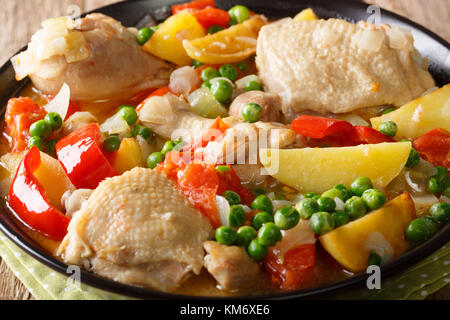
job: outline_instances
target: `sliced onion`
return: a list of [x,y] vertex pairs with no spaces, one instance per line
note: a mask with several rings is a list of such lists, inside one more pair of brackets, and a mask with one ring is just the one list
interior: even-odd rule
[[48,113],[52,112],[56,112],[60,115],[62,119],[66,118],[69,107],[70,101],[70,93],[71,95],[70,87],[65,83],[64,83],[61,88],[57,95],[44,107],[45,109]]
[[189,66],[185,66],[173,71],[170,77],[169,87],[171,91],[177,94],[182,94],[187,95],[195,88],[199,86],[200,79],[197,73],[194,68]]
[[380,232],[371,232],[368,236],[364,242],[363,246],[365,250],[369,252],[373,251],[379,255],[382,259],[383,263],[387,262],[394,257],[395,252],[391,245]]
[[387,33],[389,38],[389,46],[394,49],[399,50],[405,50],[409,51],[413,49],[413,37],[411,33],[407,30],[397,26],[393,26]]
[[246,85],[250,82],[252,81],[256,82],[260,84],[262,83],[260,78],[256,75],[249,75],[240,79],[235,82],[237,90],[238,89],[245,89]]
[[102,133],[106,133],[110,135],[125,135],[130,132],[130,127],[126,121],[121,117],[119,113],[116,113],[115,115],[109,118],[100,126],[100,130]]
[[146,101],[144,105],[139,112],[139,118],[142,122],[146,123],[155,124],[166,124],[167,120],[172,118],[173,114],[173,111],[166,94],[165,96],[156,96],[152,97]]
[[377,52],[381,47],[383,43],[385,37],[384,32],[380,30],[364,29],[363,31],[357,34],[353,37],[352,41],[358,48],[369,51],[373,52]]
[[339,211],[343,211],[344,209],[344,204],[343,200],[338,197],[336,197],[334,198],[336,205],[336,210]]
[[288,206],[292,206],[292,202],[285,200],[273,200],[272,202],[274,210],[275,211],[281,208]]
[[222,196],[216,195],[216,204],[221,222],[222,225],[225,226],[230,227],[229,222],[230,206],[228,200]]
[[417,214],[420,215],[424,213],[427,208],[436,203],[440,201],[439,200],[435,195],[428,193],[424,193],[426,194],[415,195],[411,194],[411,196],[413,200]]
[[406,170],[405,175],[405,179],[409,187],[411,187],[411,189],[417,192],[421,192],[425,191],[420,187],[420,185],[412,181],[411,176],[411,172],[410,170]]
[[282,231],[283,235],[282,241],[277,243],[275,247],[279,252],[279,256],[282,258],[286,252],[293,248],[297,247],[304,244],[312,244],[316,242],[316,238],[314,232],[310,229],[308,220],[301,219],[297,225],[293,228],[286,231]]
[[349,114],[338,115],[337,118],[348,122],[355,126],[369,126],[369,123],[366,121],[361,117],[353,113],[349,113]]
[[228,113],[227,109],[217,100],[208,88],[200,88],[192,92],[188,97],[188,101],[192,108],[193,112],[201,116],[206,118],[215,119],[220,116],[221,117],[227,117]]
[[152,147],[142,136],[138,135],[136,138],[136,139],[139,144],[142,156],[144,163],[146,163],[148,156],[152,153],[156,151],[154,147],[153,149]]

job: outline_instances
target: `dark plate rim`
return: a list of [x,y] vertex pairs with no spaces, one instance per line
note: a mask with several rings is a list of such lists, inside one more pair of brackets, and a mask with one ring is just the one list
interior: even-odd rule
[[[364,273],[357,274],[347,279],[336,282],[307,289],[254,296],[243,296],[221,297],[197,296],[169,293],[120,283],[81,269],[81,282],[85,284],[99,289],[134,298],[161,299],[229,300],[275,299],[320,298],[337,293],[338,290],[346,290],[360,286],[366,281],[369,275]],[[408,268],[425,258],[446,244],[450,239],[450,223],[446,223],[431,239],[381,267],[381,272],[384,279]],[[71,275],[66,272],[68,265],[60,261],[42,249],[33,241],[24,237],[18,233],[2,219],[0,219],[0,230],[14,243],[28,254],[48,267],[67,277]],[[450,43],[428,29],[406,18],[386,10],[382,9],[383,14],[389,18],[410,26],[420,31],[450,50]],[[101,11],[105,9],[126,8],[128,2],[145,2],[150,0],[128,0],[99,8],[82,14],[82,16],[94,12]],[[365,9],[368,4],[351,0],[341,0],[340,5],[358,10]],[[1,75],[12,66],[9,60],[0,68]],[[26,46],[19,51],[26,49]],[[177,1],[181,3],[186,1]]]

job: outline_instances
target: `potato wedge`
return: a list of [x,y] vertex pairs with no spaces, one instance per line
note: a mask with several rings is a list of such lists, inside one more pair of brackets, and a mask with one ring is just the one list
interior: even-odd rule
[[414,139],[422,135],[435,128],[443,128],[450,131],[450,83],[433,92],[409,102],[395,111],[389,113],[381,116],[370,119],[372,126],[377,129],[381,123],[388,121],[392,121],[396,123],[398,128],[397,135],[394,137],[398,140],[403,139]]
[[311,8],[308,8],[303,10],[295,16],[293,20],[296,21],[307,21],[318,20],[318,18],[314,12]]
[[143,167],[144,165],[141,151],[139,143],[133,138],[126,138],[122,140],[122,141],[119,149],[114,159],[113,164],[114,169],[120,174],[121,174],[134,168],[135,167]]
[[406,164],[411,148],[411,142],[400,142],[398,143],[385,143],[369,145],[360,145],[355,147],[327,148],[281,149],[260,149],[260,158],[268,173],[283,183],[302,192],[314,192],[321,193],[340,183],[350,185],[353,180],[361,176],[369,177],[377,188],[384,187],[398,175]]
[[149,41],[143,46],[143,49],[156,56],[174,63],[180,66],[192,64],[192,59],[187,54],[182,44],[183,40],[191,40],[205,36],[206,32],[193,15],[185,11],[174,15],[167,19],[153,35]]
[[206,64],[222,64],[239,62],[246,59],[256,52],[256,44],[259,31],[268,21],[263,16],[257,15],[242,23],[235,25],[229,28],[201,38],[193,40],[184,40],[183,45],[188,55],[192,58]]
[[[364,270],[368,265],[368,258],[372,247],[376,245],[379,249],[392,251],[394,257],[398,256],[404,252],[410,245],[405,238],[404,233],[408,225],[416,216],[413,201],[408,193],[404,193],[385,204],[382,208],[370,213],[363,217],[340,227],[320,237],[319,241],[325,249],[330,254],[347,269],[355,272]],[[374,233],[378,233],[377,237],[383,240],[376,243],[368,243],[368,237]]]

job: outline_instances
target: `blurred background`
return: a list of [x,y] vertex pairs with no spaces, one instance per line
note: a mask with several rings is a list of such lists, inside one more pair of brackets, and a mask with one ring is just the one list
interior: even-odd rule
[[[67,15],[78,14],[109,4],[119,2],[118,0],[0,0],[0,65],[7,61],[11,56],[28,43],[32,34],[38,30],[42,21],[48,18]],[[450,30],[449,26],[450,16],[450,0],[364,0],[365,3],[378,5],[383,9],[389,10],[406,17],[420,24],[433,31],[446,40],[450,42]],[[10,272],[8,266],[0,259],[0,299],[32,299],[32,296],[15,276]],[[428,298],[450,300],[450,284],[446,287]]]

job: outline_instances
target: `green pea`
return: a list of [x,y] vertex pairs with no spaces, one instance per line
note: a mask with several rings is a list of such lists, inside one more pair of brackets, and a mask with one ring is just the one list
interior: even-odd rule
[[429,210],[430,215],[435,219],[440,222],[444,222],[450,219],[450,204],[444,202],[440,202],[432,205]]
[[335,210],[336,206],[336,204],[334,200],[330,198],[324,197],[320,197],[317,201],[319,208],[320,211],[332,212]]
[[263,259],[267,256],[268,252],[268,247],[261,244],[257,241],[259,240],[255,239],[250,242],[250,243],[247,249],[249,256],[253,259],[257,261],[259,261]]
[[343,195],[341,190],[334,188],[329,190],[328,190],[324,192],[321,196],[322,197],[326,197],[332,199],[336,198],[337,197],[341,199],[343,199]]
[[245,89],[245,91],[264,91],[262,85],[259,83],[255,81],[250,81],[246,84]]
[[239,205],[232,205],[230,208],[229,218],[229,222],[231,226],[238,228],[239,227],[244,223],[246,216],[244,209]]
[[353,193],[343,184],[339,184],[334,187],[334,188],[340,190],[342,194],[342,199],[344,202],[349,199],[353,196]]
[[164,156],[165,155],[170,152],[174,150],[174,149],[177,145],[177,143],[172,141],[167,141],[164,145],[162,149],[161,148],[161,152]]
[[56,148],[57,140],[53,139],[46,142],[45,147],[47,153],[52,156],[56,156]]
[[266,212],[262,211],[263,212],[258,212],[252,219],[252,224],[255,229],[258,230],[262,227],[265,223],[274,222],[273,216],[270,214]]
[[208,33],[210,34],[214,34],[220,31],[224,30],[224,28],[218,25],[213,25],[208,28]]
[[448,198],[450,198],[450,183],[448,183],[445,188],[443,192],[444,195]]
[[261,228],[259,230],[257,235],[257,239],[259,243],[265,246],[272,246],[282,239],[282,235],[279,227],[277,227],[274,223],[270,222],[263,224]]
[[151,154],[150,154],[148,158],[147,159],[147,167],[153,169],[160,163],[164,161],[165,157],[161,152],[155,152]]
[[33,136],[29,138],[28,143],[28,147],[31,148],[35,146],[41,151],[44,151],[45,147],[45,144],[43,140],[40,136]]
[[396,123],[392,121],[388,121],[381,123],[379,127],[379,131],[384,134],[390,137],[394,137],[397,133],[397,128],[398,130]]
[[315,234],[319,235],[319,236],[324,234],[333,230],[335,223],[332,216],[327,212],[315,212],[311,217],[309,221],[310,221],[310,228]]
[[350,218],[349,214],[343,211],[337,211],[332,214],[332,216],[335,222],[335,226],[336,228],[346,224],[349,220]]
[[418,218],[412,221],[407,227],[405,232],[406,238],[410,241],[414,243],[420,243],[424,242],[432,237],[434,233],[438,230],[438,225],[434,219],[430,217],[424,217]]
[[225,165],[220,165],[215,167],[216,171],[221,172],[229,172],[231,171],[230,167],[229,167]]
[[44,120],[40,120],[35,122],[29,127],[29,132],[32,137],[40,137],[44,140],[49,137],[52,131],[50,126],[49,123]]
[[320,210],[317,201],[311,198],[303,198],[296,206],[296,208],[299,213],[300,217],[304,219],[309,219],[312,215],[314,213],[319,211]]
[[195,69],[196,69],[204,65],[202,62],[195,60],[193,60],[192,65]]
[[431,193],[436,194],[440,194],[442,191],[442,185],[439,183],[437,178],[433,177],[429,179],[428,184],[428,189]]
[[203,81],[208,81],[214,78],[219,77],[220,77],[220,73],[215,69],[211,67],[208,67],[204,69],[201,74],[201,77]]
[[231,245],[235,242],[237,238],[237,234],[235,230],[230,227],[222,226],[215,230],[215,238],[218,243],[226,245]]
[[218,79],[211,84],[211,92],[214,96],[219,102],[223,103],[230,99],[233,89],[231,84],[226,80],[222,79]]
[[370,266],[373,265],[380,266],[382,262],[382,260],[381,256],[376,253],[375,251],[371,251],[369,255],[368,261],[368,265]]
[[61,128],[63,124],[63,120],[59,114],[55,112],[51,112],[47,114],[44,119],[50,126],[52,131],[56,131],[60,129]]
[[266,212],[270,214],[274,213],[273,212],[273,205],[271,200],[265,195],[258,195],[254,200],[251,205],[251,207],[253,210],[257,210]]
[[237,205],[241,203],[241,199],[239,195],[236,192],[232,191],[226,191],[223,193],[223,197],[225,197],[229,204],[232,205]]
[[360,177],[355,180],[354,180],[350,186],[351,191],[357,196],[362,196],[363,192],[369,189],[374,188],[370,179],[366,177]]
[[253,123],[259,121],[262,113],[262,108],[259,104],[253,103],[247,103],[242,109],[241,114],[244,120],[250,123]]
[[275,212],[274,217],[274,224],[282,230],[288,230],[295,227],[298,223],[300,219],[300,216],[298,211],[294,208],[290,206],[286,206],[286,207],[281,208]]
[[438,166],[436,167],[437,171],[436,175],[433,177],[436,177],[439,183],[443,186],[445,186],[449,180],[448,171],[445,167],[441,166]]
[[360,197],[354,196],[352,198],[348,199],[345,203],[344,207],[344,211],[348,214],[351,219],[357,219],[365,215],[367,211],[367,206],[363,200]]
[[138,118],[137,112],[136,111],[134,107],[129,105],[123,105],[119,107],[119,115],[126,121],[128,125],[133,125],[137,122]]
[[237,63],[234,65],[242,72],[246,72],[248,69],[248,64],[244,61]]
[[389,108],[383,111],[382,114],[383,115],[387,114],[396,110],[396,108],[392,107],[390,108]]
[[305,193],[305,198],[313,198],[317,197],[316,201],[318,198],[318,197],[320,197],[320,195],[314,192],[310,192],[306,194]]
[[242,5],[237,5],[233,7],[228,11],[233,24],[238,24],[243,22],[250,18],[250,10],[246,7]]
[[219,72],[221,76],[227,78],[231,81],[233,82],[237,79],[238,75],[238,72],[234,66],[229,64],[224,64],[226,65],[222,65],[219,69]]
[[420,161],[420,155],[416,149],[412,148],[411,149],[410,154],[409,154],[407,162],[405,166],[408,168],[412,168],[416,166]]
[[385,204],[386,200],[386,196],[380,191],[376,189],[369,189],[365,191],[361,197],[369,209],[373,210],[377,209],[381,207]]
[[120,148],[121,142],[120,138],[117,136],[108,136],[110,137],[106,138],[103,144],[103,146],[104,150],[110,153],[112,153],[116,151]]
[[206,81],[202,83],[201,87],[211,89],[211,85],[210,81]]
[[141,46],[145,44],[153,35],[155,31],[147,27],[146,27],[139,29],[137,36],[137,41]]
[[142,137],[146,140],[150,139],[152,137],[153,133],[151,129],[145,126],[141,125],[137,125],[132,128],[132,135],[133,137],[137,137],[138,135]]
[[253,239],[255,239],[257,233],[255,229],[253,227],[249,226],[241,226],[237,231],[238,238],[238,242],[240,246],[248,247],[248,246]]

